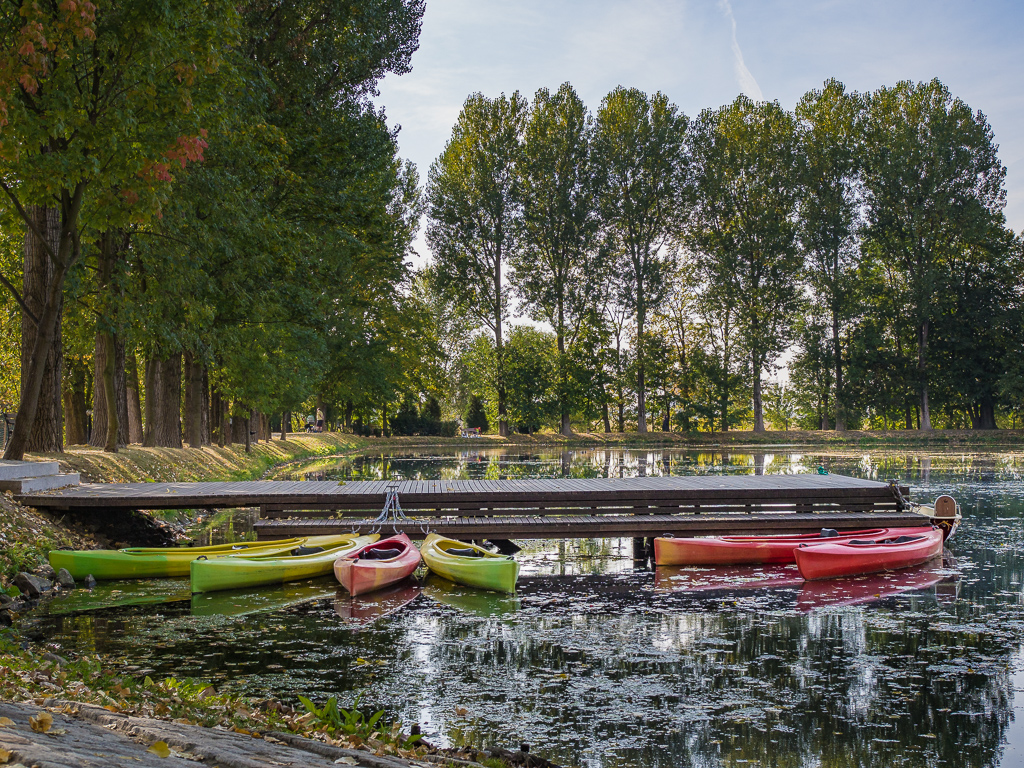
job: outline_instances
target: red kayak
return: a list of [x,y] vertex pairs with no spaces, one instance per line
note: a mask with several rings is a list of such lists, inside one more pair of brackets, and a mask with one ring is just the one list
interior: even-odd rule
[[795,563],[794,550],[801,545],[862,539],[893,538],[903,535],[917,535],[930,529],[922,527],[882,528],[840,533],[831,529],[822,529],[821,533],[772,536],[735,536],[700,538],[659,537],[654,539],[655,565],[698,565],[705,566],[780,563]]
[[834,578],[906,568],[926,562],[943,554],[943,532],[936,527],[922,533],[806,545],[798,547],[795,552],[796,561],[802,576],[807,580]]
[[411,575],[420,563],[420,552],[413,544],[407,535],[403,533],[368,544],[337,559],[334,565],[334,572],[337,579],[353,596],[373,591],[395,583]]

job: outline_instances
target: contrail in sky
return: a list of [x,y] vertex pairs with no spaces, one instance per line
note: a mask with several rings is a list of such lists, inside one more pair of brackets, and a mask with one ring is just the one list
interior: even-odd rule
[[731,24],[732,39],[731,45],[734,56],[734,67],[738,83],[743,93],[755,101],[763,100],[762,92],[755,78],[745,64],[742,52],[737,39],[737,26],[731,5],[730,0],[720,0],[720,5]]

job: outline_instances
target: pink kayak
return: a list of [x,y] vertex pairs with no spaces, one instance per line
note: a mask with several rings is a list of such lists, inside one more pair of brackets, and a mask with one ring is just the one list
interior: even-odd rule
[[407,535],[403,533],[368,544],[337,559],[334,565],[334,572],[337,579],[353,596],[377,590],[406,578],[414,572],[420,563],[420,554]]
[[821,533],[771,536],[735,536],[700,538],[659,537],[654,539],[655,565],[738,565],[795,562],[794,550],[804,544],[845,541],[859,539],[893,538],[903,535],[916,535],[929,529],[923,526],[899,528],[879,528],[840,533],[831,529],[822,529]]
[[805,545],[798,547],[795,553],[796,561],[802,576],[807,580],[833,578],[906,568],[926,562],[942,555],[943,545],[943,532],[936,527],[926,531],[905,535],[882,537]]

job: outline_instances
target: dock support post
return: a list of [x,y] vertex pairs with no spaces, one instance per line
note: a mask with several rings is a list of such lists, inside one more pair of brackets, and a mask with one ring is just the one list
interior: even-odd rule
[[634,562],[646,562],[648,555],[645,538],[641,537],[633,537],[633,558]]

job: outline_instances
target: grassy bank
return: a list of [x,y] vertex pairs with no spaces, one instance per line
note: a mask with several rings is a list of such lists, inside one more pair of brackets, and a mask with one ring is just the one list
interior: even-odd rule
[[935,430],[924,433],[915,430],[861,431],[817,431],[801,430],[754,432],[747,430],[735,430],[724,433],[695,433],[579,432],[566,436],[551,432],[503,437],[489,434],[476,438],[445,438],[425,436],[377,438],[354,438],[349,435],[339,436],[358,443],[360,449],[375,452],[383,449],[440,447],[451,448],[499,448],[507,446],[562,447],[676,447],[681,448],[771,447],[783,445],[815,446],[822,448],[909,448],[958,450],[964,448],[991,449],[1024,447],[1024,430]]
[[58,460],[64,471],[80,472],[84,482],[170,482],[246,480],[258,478],[270,468],[287,462],[359,451],[371,440],[350,435],[297,433],[289,436],[288,441],[275,440],[253,444],[248,454],[240,443],[224,447],[206,446],[200,449],[145,448],[140,446],[130,446],[115,453],[106,453],[102,449],[85,446],[72,446],[61,454],[32,454],[28,458],[35,460]]

